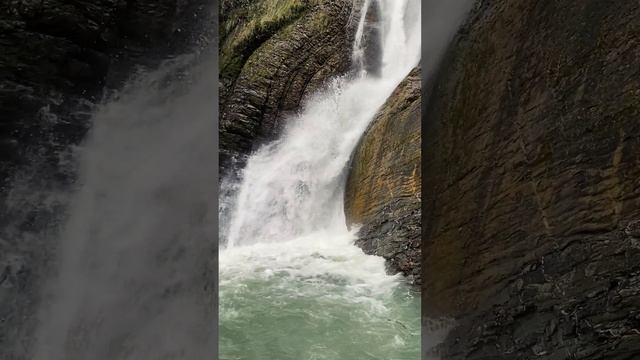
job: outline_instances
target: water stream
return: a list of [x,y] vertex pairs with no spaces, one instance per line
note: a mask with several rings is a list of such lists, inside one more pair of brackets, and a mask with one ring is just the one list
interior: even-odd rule
[[[124,89],[101,104],[93,115],[90,136],[73,151],[79,172],[71,195],[59,194],[68,206],[54,235],[45,233],[46,242],[57,245],[38,318],[35,343],[27,348],[33,360],[215,359],[215,301],[216,217],[221,208],[225,210],[219,233],[222,247],[219,257],[219,358],[226,360],[295,360],[418,359],[420,354],[420,295],[398,275],[386,275],[383,258],[366,255],[352,244],[358,229],[347,230],[343,208],[345,174],[352,151],[370,122],[396,86],[420,60],[420,0],[377,0],[381,9],[382,67],[375,77],[363,71],[363,13],[351,55],[356,68],[351,76],[332,79],[325,90],[310,97],[298,115],[290,119],[281,137],[252,154],[234,187],[234,195],[217,206],[215,128],[217,87],[216,62],[209,54],[193,54],[171,58],[157,69],[133,78]],[[432,10],[426,25],[430,35],[423,45],[431,54],[422,64],[432,66],[442,52],[461,12],[448,5],[469,1],[424,0],[422,5]]]
[[[347,229],[343,207],[345,173],[351,154],[368,125],[394,89],[421,59],[420,0],[380,0],[382,67],[378,76],[369,75],[361,69],[355,69],[353,76],[333,79],[327,89],[311,97],[298,115],[287,120],[288,125],[281,137],[252,154],[242,172],[234,199],[222,199],[224,207],[232,209],[228,221],[221,226],[221,238],[224,246],[220,254],[220,359],[283,360],[328,359],[418,359],[420,355],[420,313],[419,294],[405,283],[400,275],[386,275],[384,259],[366,255],[353,244],[357,229]],[[361,63],[364,13],[360,18],[352,55],[356,65]]]

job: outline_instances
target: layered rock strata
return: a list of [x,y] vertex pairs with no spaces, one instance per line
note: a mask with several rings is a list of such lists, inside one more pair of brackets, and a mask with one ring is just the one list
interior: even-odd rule
[[410,277],[411,281],[417,284],[421,283],[421,164],[421,69],[416,67],[394,91],[366,131],[354,153],[348,175],[345,193],[345,212],[348,224],[361,226],[356,243],[367,253],[385,257],[391,273],[401,272]]
[[227,174],[229,170],[241,168],[244,157],[264,141],[272,139],[281,130],[284,118],[301,107],[306,96],[320,89],[331,77],[345,73],[350,69],[353,38],[358,21],[357,8],[352,0],[274,1],[247,2],[235,0],[228,0],[221,3],[220,79],[222,86],[220,100],[220,164],[222,173]]
[[457,324],[440,348],[444,359],[632,359],[640,357],[640,249],[637,230],[640,216],[640,4],[635,1],[515,1],[494,0],[477,2],[473,15],[458,36],[440,70],[425,116],[423,162],[424,245],[423,250],[423,314],[425,318],[454,318]]

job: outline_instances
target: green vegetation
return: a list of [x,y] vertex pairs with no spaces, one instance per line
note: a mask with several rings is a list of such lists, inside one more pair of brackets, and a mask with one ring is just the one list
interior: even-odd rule
[[330,20],[328,15],[325,13],[319,13],[318,15],[314,17],[312,21],[312,25],[318,32],[323,31],[323,30],[328,28]]
[[269,0],[253,1],[248,3],[240,0],[228,0],[221,3],[221,49],[220,53],[221,67],[221,79],[232,80],[237,77],[249,56],[280,29],[292,23],[301,16],[314,4],[317,0]]

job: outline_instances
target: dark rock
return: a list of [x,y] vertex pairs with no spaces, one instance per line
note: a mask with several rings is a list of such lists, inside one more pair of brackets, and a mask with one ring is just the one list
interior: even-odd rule
[[370,74],[375,76],[380,74],[382,63],[382,24],[380,16],[380,3],[376,0],[372,0],[370,6],[367,10],[363,31],[364,56],[363,57],[364,64],[362,64],[364,69]]
[[640,249],[635,244],[635,225],[640,217],[640,81],[640,3],[633,1],[530,1],[478,0],[473,15],[458,36],[442,66],[428,102],[423,133],[423,229],[423,317],[428,318],[452,317],[457,323],[440,348],[443,359],[640,359],[640,324],[637,318],[640,301]]
[[26,359],[32,337],[40,295],[41,281],[49,271],[56,245],[53,241],[58,225],[63,222],[67,196],[75,181],[74,146],[82,141],[89,128],[90,115],[94,108],[111,90],[117,89],[140,67],[152,67],[170,56],[193,50],[204,52],[208,43],[214,41],[210,27],[213,5],[204,0],[121,1],[117,0],[79,1],[49,0],[7,0],[0,3],[0,129],[0,359]]
[[639,240],[640,240],[640,220],[636,220],[629,223],[629,224],[624,230],[626,235],[634,239]]
[[221,3],[220,79],[222,86],[220,100],[220,160],[221,174],[228,174],[230,169],[241,167],[243,159],[250,151],[276,135],[283,126],[282,119],[300,108],[306,96],[321,88],[330,77],[347,72],[351,64],[351,47],[357,22],[351,17],[353,0],[328,1],[324,0],[315,3],[299,2],[281,6],[276,10],[265,11],[265,7],[274,6],[271,1],[250,2],[235,0],[228,0]]
[[382,256],[387,260],[388,268],[391,273],[402,272],[418,285],[421,281],[421,168],[420,164],[421,124],[421,69],[416,67],[396,89],[387,101],[363,136],[354,153],[348,175],[345,193],[345,214],[349,225],[360,224],[359,238],[356,242],[366,253]]
[[25,275],[28,271],[27,265],[22,257],[13,255],[15,256],[7,256],[2,260],[0,262],[0,287],[7,289],[14,288],[21,288],[25,286],[25,282],[24,281]]

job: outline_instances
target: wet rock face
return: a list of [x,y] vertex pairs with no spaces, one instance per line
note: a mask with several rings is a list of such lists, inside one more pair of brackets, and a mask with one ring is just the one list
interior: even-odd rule
[[380,3],[376,0],[372,0],[368,9],[367,10],[363,31],[364,55],[363,59],[364,63],[363,66],[369,75],[379,76],[382,66],[382,26],[383,26],[380,15]]
[[[91,110],[91,105],[100,99],[105,85],[116,88],[129,77],[133,66],[144,65],[152,66],[169,53],[179,53],[199,41],[191,30],[202,25],[211,11],[207,1],[201,0],[124,1],[108,0],[71,3],[60,0],[35,1],[9,0],[0,4],[0,107],[3,111],[0,139],[0,185],[6,192],[10,177],[20,169],[39,159],[44,163],[57,164],[59,153],[70,144],[77,143],[87,131],[87,112]],[[64,176],[51,168],[47,175]]]
[[345,191],[345,213],[349,225],[361,225],[356,243],[367,253],[385,257],[391,273],[402,272],[418,285],[421,281],[421,209],[421,148],[421,84],[420,69],[416,67],[397,88],[387,101],[365,133],[354,153]]
[[277,134],[286,115],[298,110],[306,96],[321,88],[330,77],[348,72],[351,64],[351,49],[358,18],[352,12],[353,0],[292,1],[277,5],[272,1],[249,2],[237,0],[228,0],[221,3],[220,79],[222,84],[220,100],[220,159],[221,173],[226,173],[235,159],[241,161],[250,151]]
[[90,113],[103,96],[105,88],[116,89],[129,77],[137,66],[153,66],[171,54],[178,54],[211,40],[202,38],[206,22],[211,20],[213,5],[204,0],[119,1],[8,0],[0,2],[0,159],[0,359],[24,359],[28,352],[39,300],[39,281],[52,263],[56,223],[63,221],[66,195],[75,177],[73,147],[83,139],[88,129]]
[[480,1],[449,53],[428,102],[423,133],[424,180],[423,311],[425,318],[455,317],[457,324],[440,349],[445,359],[628,359],[640,357],[640,250],[637,239],[637,225],[640,218],[640,62],[640,4],[636,1],[526,1]]

